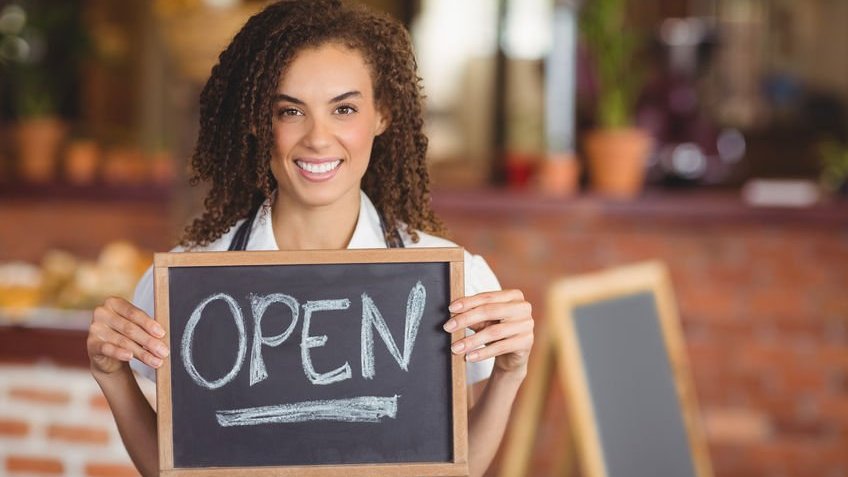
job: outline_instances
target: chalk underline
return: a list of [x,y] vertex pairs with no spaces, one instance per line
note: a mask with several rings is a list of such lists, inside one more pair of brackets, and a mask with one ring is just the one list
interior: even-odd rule
[[391,397],[363,396],[346,399],[306,401],[294,403],[239,409],[216,411],[216,417],[219,425],[224,427],[256,425],[278,423],[294,423],[314,421],[363,422],[373,423],[380,422],[383,417],[396,418],[398,394]]

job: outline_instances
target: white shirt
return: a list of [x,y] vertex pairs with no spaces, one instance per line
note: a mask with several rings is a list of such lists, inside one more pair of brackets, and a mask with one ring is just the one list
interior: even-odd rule
[[[360,213],[348,249],[379,248],[387,247],[380,224],[379,215],[375,207],[365,193],[361,192]],[[464,260],[465,294],[469,296],[484,292],[500,290],[500,284],[491,269],[483,258],[466,251]],[[279,251],[273,231],[270,208],[263,206],[259,210],[253,224],[246,249],[253,251]],[[153,270],[151,266],[142,277],[136,287],[133,303],[150,316],[154,317],[154,291]],[[406,248],[455,247],[458,245],[450,241],[418,231],[419,241],[415,244],[405,232],[400,233]],[[495,360],[491,358],[480,362],[466,362],[467,383],[472,384],[489,377]],[[204,247],[192,249],[192,251],[227,251],[235,232],[244,220],[244,218],[215,241]],[[155,370],[138,360],[134,359],[130,366],[137,372],[151,381],[155,381]],[[185,251],[184,247],[177,247],[171,252],[180,252]]]

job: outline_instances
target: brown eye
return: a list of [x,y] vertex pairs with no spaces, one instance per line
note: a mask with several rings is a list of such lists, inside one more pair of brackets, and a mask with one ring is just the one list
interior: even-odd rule
[[278,110],[277,115],[279,117],[288,117],[301,116],[304,114],[303,113],[295,108],[282,108]]
[[356,113],[357,111],[353,106],[347,105],[342,105],[336,108],[336,113],[343,115],[348,115]]

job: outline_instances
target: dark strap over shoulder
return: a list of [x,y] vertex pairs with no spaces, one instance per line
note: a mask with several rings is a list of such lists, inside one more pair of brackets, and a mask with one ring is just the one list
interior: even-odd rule
[[[249,241],[250,235],[255,218],[261,205],[251,210],[248,216],[237,229],[229,246],[228,251],[243,251],[247,250],[247,246]],[[387,241],[387,248],[405,248],[402,238],[396,226]],[[378,211],[381,229],[384,237],[387,235],[385,221],[382,213]]]
[[259,209],[259,207],[253,207],[247,217],[237,229],[229,246],[228,251],[246,251],[252,226]]
[[382,213],[378,211],[378,215],[379,217],[381,230],[383,233],[384,238],[389,235],[388,239],[386,239],[387,247],[390,248],[405,248],[402,238],[399,231],[397,227],[394,228],[391,234],[387,234],[385,220]]

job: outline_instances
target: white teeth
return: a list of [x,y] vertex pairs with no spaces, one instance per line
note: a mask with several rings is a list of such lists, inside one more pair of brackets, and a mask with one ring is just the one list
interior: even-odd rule
[[297,166],[306,171],[315,174],[322,174],[330,171],[336,168],[341,162],[341,160],[337,160],[329,162],[319,163],[313,163],[297,160],[295,162]]

